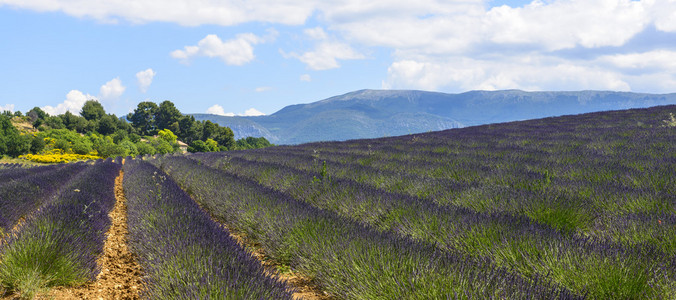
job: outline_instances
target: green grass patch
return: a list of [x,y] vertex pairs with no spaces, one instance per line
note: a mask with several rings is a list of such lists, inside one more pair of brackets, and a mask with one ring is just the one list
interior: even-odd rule
[[34,232],[27,234],[23,234],[17,239],[6,245],[0,259],[0,281],[5,288],[16,292],[21,295],[34,295],[48,287],[55,286],[70,286],[82,284],[89,279],[87,269],[79,264],[79,257],[73,253],[72,244],[62,242],[69,239],[64,238],[62,233],[56,230]]

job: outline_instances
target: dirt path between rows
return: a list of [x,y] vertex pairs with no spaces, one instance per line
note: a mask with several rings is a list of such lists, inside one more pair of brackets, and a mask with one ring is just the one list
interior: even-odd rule
[[265,254],[260,245],[257,245],[240,232],[232,228],[227,224],[220,221],[197,201],[195,200],[195,196],[189,193],[189,195],[201,210],[207,213],[207,215],[232,237],[242,248],[249,249],[251,255],[261,263],[265,270],[265,274],[272,277],[286,282],[292,288],[296,290],[292,295],[294,300],[327,300],[334,299],[322,290],[306,276],[302,274],[292,272],[278,273],[278,264],[273,261]]
[[127,225],[127,212],[126,199],[122,188],[123,170],[115,180],[115,190],[116,202],[114,208],[109,214],[112,223],[107,233],[107,238],[104,245],[104,252],[98,263],[101,269],[96,281],[82,287],[72,288],[58,287],[51,290],[44,298],[48,299],[91,299],[95,300],[104,299],[139,299],[139,292],[141,288],[141,278],[142,270],[136,259],[135,255],[130,252],[127,243],[128,230]]
[[[142,288],[142,282],[141,278],[142,270],[134,254],[130,252],[127,243],[128,230],[127,225],[127,211],[126,200],[122,186],[123,174],[122,169],[115,181],[115,190],[116,202],[114,208],[109,214],[112,224],[106,234],[107,238],[104,245],[104,252],[97,262],[101,269],[96,281],[80,287],[54,287],[48,293],[38,296],[37,299],[85,299],[96,300],[119,299],[139,299],[139,293]],[[297,274],[290,272],[280,274],[277,270],[277,264],[271,262],[259,246],[254,244],[243,235],[237,233],[211,216],[213,220],[222,226],[241,246],[252,250],[252,256],[259,260],[266,270],[266,274],[284,281],[291,287],[297,289],[292,298],[299,300],[326,300],[331,298],[307,278],[301,274]],[[15,299],[10,296],[1,299]]]
[[255,245],[243,235],[236,233],[225,224],[216,220],[212,215],[212,219],[222,226],[226,230],[229,232],[231,237],[236,240],[239,245],[244,248],[248,248],[251,252],[251,255],[261,262],[267,275],[284,281],[297,291],[293,295],[293,300],[328,300],[332,298],[323,291],[307,277],[302,274],[291,272],[280,273],[277,269],[278,264],[269,260],[269,258],[264,252],[259,245]]
[[[16,234],[27,218],[26,216],[20,218],[19,219],[15,225],[11,229],[6,232],[2,232],[2,230],[0,230],[0,245],[2,245],[5,239],[9,238],[12,235]],[[36,212],[38,211],[37,209]]]

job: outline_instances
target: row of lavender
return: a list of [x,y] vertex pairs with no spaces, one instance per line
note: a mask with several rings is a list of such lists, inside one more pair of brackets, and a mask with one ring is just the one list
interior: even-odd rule
[[20,218],[24,217],[35,210],[57,192],[62,185],[74,176],[86,168],[86,164],[82,163],[77,164],[63,165],[54,165],[30,168],[20,168],[3,170],[0,174],[0,233],[8,233]]
[[[22,298],[31,298],[49,286],[74,285],[93,280],[99,271],[96,262],[97,257],[102,253],[106,231],[111,223],[107,213],[113,208],[115,200],[113,191],[115,178],[119,171],[120,165],[109,161],[98,161],[94,164],[78,163],[37,173],[45,176],[41,179],[51,184],[42,184],[38,181],[29,181],[27,177],[20,181],[29,184],[24,188],[35,189],[35,201],[39,208],[5,238],[0,246],[0,288],[18,293]],[[3,198],[3,202],[13,202],[15,197]],[[53,185],[59,182],[59,188]],[[56,192],[48,193],[55,188]]]
[[157,164],[179,183],[207,210],[220,220],[241,233],[252,242],[261,246],[270,258],[310,277],[324,290],[337,298],[352,299],[472,298],[570,298],[577,297],[568,290],[550,282],[535,274],[528,280],[517,273],[498,267],[490,260],[483,257],[471,257],[453,249],[441,250],[430,243],[415,241],[391,232],[379,231],[329,209],[319,208],[298,200],[286,193],[265,187],[253,181],[205,166],[197,161],[182,157],[167,157],[151,161]]
[[[580,235],[611,239],[631,246],[644,243],[652,244],[670,255],[676,255],[676,179],[676,131],[662,122],[676,107],[668,106],[646,109],[599,113],[477,127],[420,135],[342,143],[320,143],[291,147],[279,147],[255,151],[230,153],[230,157],[274,163],[313,174],[324,172],[328,177],[348,179],[387,191],[429,199],[441,205],[457,205],[478,211],[501,212],[527,216],[538,222]],[[327,162],[323,171],[322,162]]]
[[[525,217],[502,213],[478,212],[458,206],[440,206],[429,200],[384,191],[346,179],[317,180],[317,176],[270,163],[243,161],[237,158],[223,158],[223,154],[198,154],[189,157],[205,165],[217,166],[232,176],[243,176],[316,207],[330,211],[380,231],[388,231],[407,238],[432,244],[444,251],[458,251],[469,255],[489,258],[498,265],[516,269],[525,277],[546,276],[579,293],[602,297],[628,297],[658,295],[672,291],[659,291],[671,281],[662,279],[674,273],[674,265],[657,249],[649,244],[642,247],[627,247],[613,242],[576,236],[533,221]],[[178,158],[165,158],[164,161],[174,160]],[[651,286],[661,286],[657,290]]]
[[[387,193],[402,194],[428,200],[442,206],[467,208],[480,212],[506,213],[528,217],[539,223],[551,226],[565,232],[573,232],[579,236],[589,236],[601,239],[608,239],[631,246],[649,244],[660,249],[670,255],[676,255],[676,230],[673,209],[676,199],[674,194],[665,193],[655,194],[651,192],[640,193],[622,188],[607,187],[602,184],[592,184],[598,192],[585,192],[585,185],[592,185],[587,181],[576,185],[556,183],[554,179],[549,180],[551,187],[540,191],[527,190],[503,185],[499,186],[476,183],[470,185],[457,183],[447,179],[423,178],[412,179],[410,175],[399,175],[406,183],[397,182],[405,189],[390,189],[366,182],[381,180],[386,176],[393,178],[396,174],[383,174],[389,171],[359,172],[366,167],[349,168],[335,164],[328,164],[327,170],[322,176],[322,171],[308,170],[291,165],[284,161],[284,153],[277,153],[262,160],[256,160],[236,154],[214,155],[206,161],[213,161],[218,167],[242,174],[282,189],[290,187],[309,187],[306,183],[316,178],[330,177],[335,182],[351,182]],[[607,207],[622,208],[623,213],[612,213],[605,210],[596,209],[598,202],[591,198],[603,198]],[[465,194],[460,198],[439,198],[438,194],[455,192]],[[539,184],[543,179],[535,178],[530,180],[529,186]],[[430,196],[425,196],[414,192],[424,187]],[[589,196],[580,195],[571,197],[575,193],[589,193]],[[469,186],[469,191],[459,192],[464,188]],[[270,157],[277,158],[279,162],[273,162]],[[334,171],[342,168],[344,173]]]
[[204,163],[287,193],[295,198],[379,229],[433,243],[444,249],[458,249],[472,255],[488,256],[498,264],[513,267],[526,277],[542,273],[575,291],[598,297],[674,297],[674,255],[676,251],[674,184],[674,130],[658,123],[672,107],[538,120],[398,138],[340,143],[327,143],[223,154],[205,154],[191,157]]
[[127,199],[130,248],[137,254],[146,275],[144,282],[144,297],[151,299],[291,299],[291,291],[287,291],[284,283],[265,275],[262,265],[231,238],[226,230],[210,219],[208,215],[170,178],[163,172],[147,162],[128,160],[124,167],[124,188]]
[[0,171],[5,171],[3,170],[11,169],[24,168],[24,165],[19,163],[2,163],[4,164],[0,164]]

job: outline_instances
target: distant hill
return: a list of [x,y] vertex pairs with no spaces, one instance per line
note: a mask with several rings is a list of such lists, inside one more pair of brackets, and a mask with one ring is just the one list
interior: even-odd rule
[[307,104],[300,104],[288,106],[271,115],[252,117],[230,117],[206,114],[193,114],[197,120],[207,120],[232,128],[236,139],[248,136],[263,137],[276,144],[294,144],[317,141],[342,140],[383,137],[448,129],[476,125],[609,110],[649,107],[659,105],[676,104],[676,94],[650,94],[602,91],[550,92],[528,92],[517,90],[491,91],[473,91],[457,94],[451,94],[411,90],[361,90]]

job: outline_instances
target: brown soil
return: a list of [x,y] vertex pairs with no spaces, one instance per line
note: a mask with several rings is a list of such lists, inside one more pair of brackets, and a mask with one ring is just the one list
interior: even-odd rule
[[32,133],[37,132],[37,128],[36,130],[29,121],[25,121],[20,117],[12,117],[11,121],[15,128],[17,128],[19,131]]
[[238,244],[244,248],[250,249],[252,256],[259,260],[265,269],[266,275],[288,282],[286,283],[296,290],[292,297],[297,300],[325,300],[332,299],[327,293],[323,291],[309,278],[302,274],[290,271],[282,273],[278,272],[279,264],[271,260],[264,252],[260,246],[253,243],[247,239],[245,235],[236,233],[226,225],[220,222],[218,223],[230,232],[230,236],[238,242]]
[[[209,215],[212,220],[221,226],[224,230],[228,231],[231,237],[242,247],[251,251],[251,255],[261,263],[265,270],[266,275],[276,278],[287,283],[292,288],[297,291],[293,294],[293,299],[300,300],[329,300],[333,298],[320,288],[308,277],[296,272],[287,272],[281,273],[277,271],[280,264],[272,260],[264,252],[261,246],[248,239],[245,234],[241,233],[233,228],[215,218],[210,212],[206,210],[196,201],[194,201],[197,205]],[[194,199],[194,195],[190,196]]]
[[120,170],[120,175],[116,178],[115,187],[116,204],[109,216],[112,222],[111,226],[107,233],[107,237],[104,247],[104,252],[98,261],[101,271],[97,277],[97,280],[84,286],[74,288],[58,287],[51,290],[44,298],[50,299],[138,299],[142,284],[141,277],[142,271],[140,266],[136,261],[135,255],[129,251],[127,244],[127,206],[122,186],[123,172]]
[[19,227],[24,223],[26,219],[25,217],[21,217],[13,227],[13,228],[6,232],[3,232],[0,228],[0,245],[2,245],[2,244],[5,239],[5,238],[9,237],[17,232]]
[[[229,232],[230,236],[242,247],[251,251],[251,255],[259,261],[263,265],[266,274],[274,278],[284,281],[297,292],[293,293],[293,299],[300,300],[327,300],[334,299],[322,290],[309,278],[302,274],[290,271],[282,273],[278,272],[279,264],[266,255],[260,245],[257,245],[245,236],[217,219],[207,211],[205,210],[212,219],[224,229]],[[200,204],[195,201],[199,207],[203,209]]]
[[[36,298],[40,299],[91,299],[95,300],[120,299],[139,299],[139,293],[142,288],[141,274],[142,270],[136,261],[135,255],[129,251],[127,244],[127,213],[126,200],[122,187],[123,172],[120,170],[120,175],[116,178],[115,185],[116,204],[109,216],[112,222],[104,247],[104,252],[97,262],[101,269],[96,281],[80,287],[57,287],[52,289],[47,293]],[[333,299],[323,291],[306,276],[292,272],[281,273],[277,271],[279,264],[271,260],[264,252],[260,246],[255,244],[243,235],[236,233],[226,225],[214,219],[243,247],[251,250],[254,257],[259,260],[264,267],[267,274],[284,281],[297,291],[293,295],[293,299],[316,300],[322,300]],[[1,297],[0,300],[15,299],[13,295]]]

